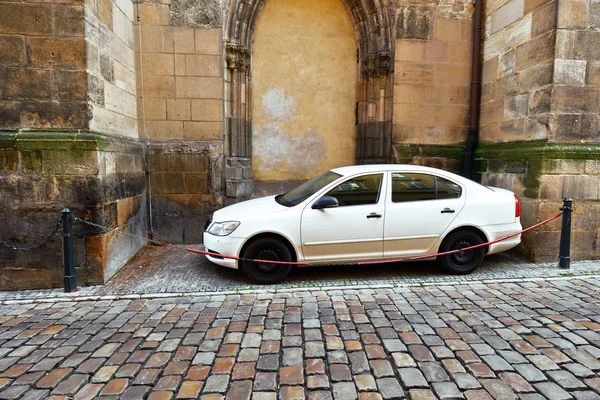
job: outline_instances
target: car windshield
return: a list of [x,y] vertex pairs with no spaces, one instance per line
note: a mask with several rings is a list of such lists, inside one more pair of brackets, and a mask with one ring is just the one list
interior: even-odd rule
[[329,171],[302,184],[290,191],[282,195],[277,196],[275,199],[279,204],[289,207],[296,206],[321,189],[330,183],[341,177],[342,175]]

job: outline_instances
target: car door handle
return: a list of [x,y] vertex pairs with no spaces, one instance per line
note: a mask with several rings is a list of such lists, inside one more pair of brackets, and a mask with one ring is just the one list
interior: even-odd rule
[[453,213],[456,211],[454,210],[449,208],[445,208],[440,212],[443,213]]
[[378,214],[374,212],[373,212],[366,216],[366,217],[370,219],[373,218],[380,218],[383,216],[380,214]]

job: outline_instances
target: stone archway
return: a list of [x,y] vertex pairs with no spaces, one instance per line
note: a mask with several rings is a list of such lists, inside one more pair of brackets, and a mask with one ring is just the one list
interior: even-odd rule
[[[393,47],[394,42],[391,31],[391,18],[383,0],[342,0],[349,13],[356,35],[359,65],[357,88],[356,119],[356,163],[390,162],[391,157],[393,75]],[[252,81],[251,60],[253,36],[258,16],[266,0],[232,0],[226,27],[226,56],[227,66],[225,88],[225,163],[225,192],[229,203],[251,197],[253,184],[251,167],[252,147]]]

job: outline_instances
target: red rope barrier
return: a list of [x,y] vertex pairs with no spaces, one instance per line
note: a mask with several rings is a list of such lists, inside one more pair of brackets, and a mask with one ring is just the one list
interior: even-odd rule
[[[458,253],[475,249],[497,243],[536,228],[560,217],[562,213],[555,214],[556,215],[518,232],[507,235],[492,241],[460,249],[444,252],[411,257],[403,259],[399,259],[378,261],[372,261],[358,262],[358,265],[366,265],[390,263],[400,262],[413,261]],[[286,265],[294,265],[307,266],[310,264],[306,262],[293,262],[257,259],[250,259],[233,256],[228,256],[217,253],[188,248],[187,251],[211,256],[218,258],[223,258],[241,261]]]

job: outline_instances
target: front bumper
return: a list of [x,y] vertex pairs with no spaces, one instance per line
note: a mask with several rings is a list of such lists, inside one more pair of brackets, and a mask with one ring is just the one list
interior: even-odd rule
[[[203,235],[203,243],[207,251],[219,253],[224,256],[239,256],[241,248],[244,242],[244,238],[237,238],[229,236],[217,236],[204,232]],[[218,265],[230,268],[237,269],[239,268],[238,261],[233,259],[223,258],[218,258],[207,255],[208,260]]]

